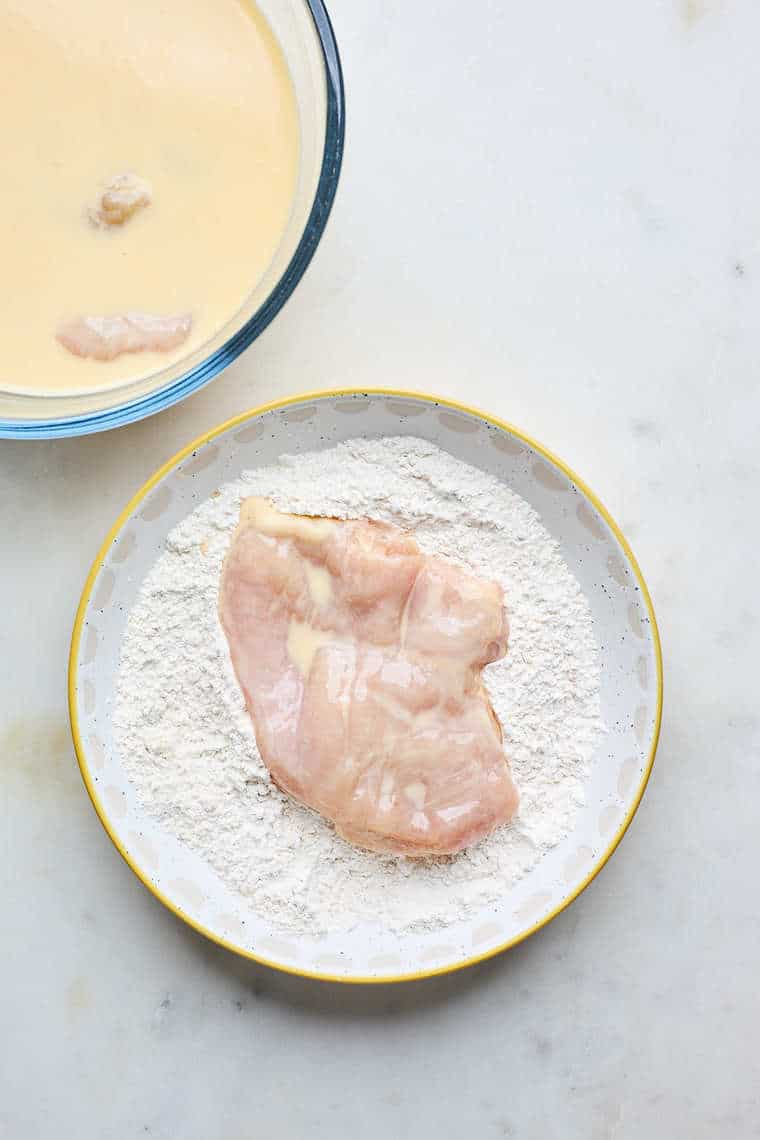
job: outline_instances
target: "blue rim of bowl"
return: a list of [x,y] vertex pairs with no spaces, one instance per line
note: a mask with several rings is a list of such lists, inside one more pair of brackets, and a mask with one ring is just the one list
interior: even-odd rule
[[326,126],[322,166],[313,204],[299,244],[285,271],[270,295],[240,330],[210,356],[181,377],[158,391],[119,406],[90,414],[47,421],[29,420],[0,420],[0,438],[44,439],[77,436],[124,426],[161,411],[179,402],[214,379],[256,339],[285,305],[308,267],[324,231],[335,198],[342,162],[345,133],[345,95],[341,64],[335,35],[323,0],[304,0],[312,18],[320,43],[324,61],[327,96]]

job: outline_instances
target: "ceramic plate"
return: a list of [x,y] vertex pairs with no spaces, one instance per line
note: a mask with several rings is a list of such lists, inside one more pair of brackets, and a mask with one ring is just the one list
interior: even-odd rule
[[[70,714],[76,750],[87,791],[108,834],[135,874],[169,909],[200,932],[237,953],[297,974],[341,981],[389,981],[426,976],[462,967],[510,947],[547,923],[579,894],[615,850],[641,799],[654,758],[661,715],[662,673],[658,636],[647,588],[626,541],[596,497],[562,462],[514,428],[482,413],[433,397],[393,391],[344,391],[317,393],[277,402],[236,418],[196,440],[161,468],[133,498],[108,534],[85,585],[73,633],[69,677]],[[425,438],[463,461],[495,475],[534,507],[561,549],[589,602],[601,650],[602,712],[608,731],[600,741],[574,830],[494,905],[442,932],[393,935],[365,929],[313,939],[283,937],[222,884],[213,871],[149,818],[140,807],[112,742],[111,715],[124,624],[143,580],[163,548],[167,534],[219,486],[239,477],[244,470],[273,463],[279,455],[331,446],[348,438],[407,434]]]

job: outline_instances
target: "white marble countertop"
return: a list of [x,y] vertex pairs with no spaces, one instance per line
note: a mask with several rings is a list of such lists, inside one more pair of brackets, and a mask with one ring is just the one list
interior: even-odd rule
[[[309,1137],[562,1140],[760,1137],[759,844],[760,761],[757,500],[760,490],[760,147],[758,139],[760,8],[751,0],[641,0],[634,4],[441,0],[438,4],[332,0],[348,88],[349,134],[343,181],[328,233],[293,301],[249,352],[216,383],[167,414],[105,436],[50,443],[0,443],[0,576],[6,600],[0,630],[0,806],[3,822],[0,955],[0,1135],[11,1140],[137,1140],[260,1140]],[[666,652],[666,709],[661,747],[647,795],[617,855],[580,899],[540,934],[498,959],[451,977],[394,987],[347,988],[288,978],[234,958],[183,927],[145,891],[115,853],[90,807],[74,762],[64,704],[68,636],[85,571],[116,512],[158,464],[200,431],[249,406],[298,389],[355,384],[407,386],[462,398],[515,422],[559,453],[596,488],[630,538],[652,589]]]

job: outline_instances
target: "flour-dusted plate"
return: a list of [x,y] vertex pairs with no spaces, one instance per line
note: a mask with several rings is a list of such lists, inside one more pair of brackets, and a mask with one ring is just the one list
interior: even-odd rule
[[[661,718],[662,670],[658,634],[647,588],[624,537],[591,491],[557,458],[515,429],[494,418],[445,400],[396,390],[319,392],[273,403],[229,421],[189,445],[155,474],[130,502],[106,538],[85,584],[72,639],[68,687],[72,730],[83,779],[103,826],[133,871],[166,906],[201,933],[242,955],[303,976],[361,982],[413,979],[462,967],[510,947],[547,923],[576,897],[612,854],[639,804],[653,763]],[[324,480],[324,502],[335,512],[364,494],[373,516],[416,520],[422,542],[441,551],[505,582],[514,597],[512,660],[494,666],[492,695],[505,727],[505,745],[523,794],[522,819],[454,862],[406,865],[347,847],[320,819],[271,788],[221,642],[215,641],[215,581],[240,495],[279,487],[285,509],[316,513]],[[576,680],[587,696],[569,707],[578,722],[578,746],[549,706],[556,695],[570,700]],[[552,680],[553,624],[556,619],[557,671],[567,671],[561,687]],[[175,678],[161,659],[173,655],[192,666]],[[471,502],[479,532],[462,530],[458,520]],[[378,462],[380,475],[361,488],[361,464]],[[520,557],[534,584],[519,599]],[[199,692],[198,719],[171,701],[187,701]],[[341,457],[354,449],[340,492]],[[448,483],[460,466],[463,473],[461,495]],[[185,575],[198,569],[198,602]],[[284,484],[270,483],[286,455]],[[543,795],[556,802],[542,823]],[[249,854],[233,867],[230,861],[237,848]],[[304,464],[301,488],[292,476]],[[437,511],[441,529],[429,529]],[[538,648],[533,675],[532,638]]]

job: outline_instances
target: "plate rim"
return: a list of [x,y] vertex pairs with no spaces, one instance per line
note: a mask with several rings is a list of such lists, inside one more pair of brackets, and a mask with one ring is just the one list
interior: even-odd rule
[[[95,812],[114,847],[144,887],[174,915],[197,932],[236,955],[281,972],[310,979],[345,984],[386,984],[413,981],[452,973],[490,959],[523,942],[552,921],[580,896],[611,858],[625,834],[641,802],[653,768],[661,729],[663,702],[663,667],[661,641],[652,599],[641,570],[626,537],[598,496],[562,459],[525,432],[497,416],[457,400],[413,390],[382,387],[349,387],[312,390],[270,401],[236,415],[199,435],[160,466],[127,502],[108,531],[87,574],[78,605],[71,637],[68,665],[68,709],[73,742],[81,777]],[[378,396],[421,401],[432,406],[462,412],[506,432],[526,444],[561,471],[588,498],[612,530],[632,569],[647,610],[656,665],[656,700],[654,724],[646,761],[634,796],[618,828],[583,880],[555,907],[523,931],[495,947],[444,966],[387,975],[344,975],[287,965],[228,941],[183,911],[156,886],[122,844],[95,789],[80,728],[77,701],[77,677],[79,653],[86,613],[96,580],[113,541],[148,493],[185,458],[217,437],[250,420],[296,404],[348,396],[353,397]]]

